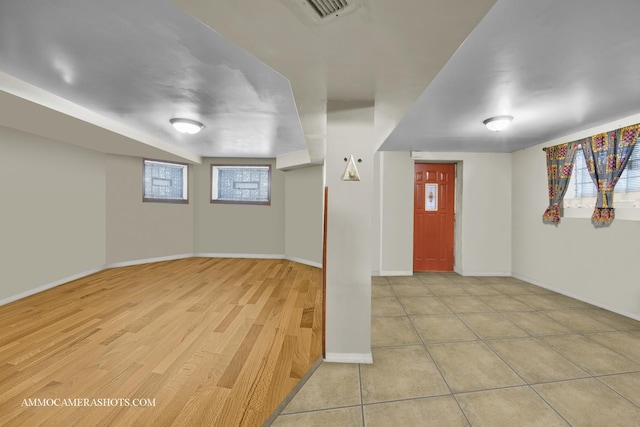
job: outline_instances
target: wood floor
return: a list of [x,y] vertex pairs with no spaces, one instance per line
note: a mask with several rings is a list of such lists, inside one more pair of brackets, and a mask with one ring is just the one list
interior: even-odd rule
[[[0,307],[0,425],[55,426],[129,426],[260,426],[321,356],[322,324],[322,269],[283,260],[192,258],[107,270]],[[156,406],[134,407],[112,399],[149,399]],[[28,406],[35,404],[83,405],[85,401],[72,399],[88,399],[90,403],[104,406]]]

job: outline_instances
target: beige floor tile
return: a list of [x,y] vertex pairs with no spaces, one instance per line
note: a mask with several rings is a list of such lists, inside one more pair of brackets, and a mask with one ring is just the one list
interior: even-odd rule
[[451,310],[436,297],[413,297],[405,296],[399,298],[409,315],[422,314],[451,314]]
[[449,296],[458,295],[462,296],[469,295],[461,286],[459,286],[452,284],[427,284],[428,289],[434,294],[440,296]]
[[640,373],[632,373],[630,374],[621,374],[610,376],[599,377],[598,379],[628,399],[636,405],[640,406]]
[[465,427],[469,425],[452,396],[439,397],[406,400],[395,402],[367,405],[364,406],[365,423],[367,427],[387,427],[391,426],[414,427],[426,427],[430,426],[437,427]]
[[553,320],[541,312],[504,312],[503,314],[519,326],[526,330],[533,335],[539,336],[548,335],[554,335],[571,333],[571,330],[567,327]]
[[518,282],[511,283],[519,287],[523,294],[537,294],[554,295],[554,292],[544,288],[529,283],[519,281]]
[[553,299],[568,308],[575,309],[588,309],[590,310],[595,308],[595,306],[579,300],[560,294],[554,294]]
[[313,410],[358,405],[361,403],[360,394],[360,385],[358,364],[322,363],[311,376],[282,412],[283,414]]
[[491,388],[514,386],[524,384],[522,380],[482,342],[473,342],[471,343],[454,343],[429,345],[428,349],[436,362],[449,386],[455,392],[473,391]]
[[465,290],[468,294],[476,296],[499,296],[503,294],[492,287],[485,284],[471,284],[469,285],[460,285],[461,288]]
[[371,322],[372,336],[372,346],[376,347],[381,346],[417,344],[422,344],[421,340],[407,317],[373,317]]
[[598,334],[588,335],[589,338],[617,352],[638,363],[640,363],[640,332],[636,331],[631,332],[600,333]]
[[389,283],[388,279],[385,277],[372,277],[372,285],[388,285]]
[[450,277],[450,278],[454,284],[458,285],[471,284],[478,284],[482,283],[479,279],[478,277],[470,276],[461,276],[456,274]]
[[362,410],[360,405],[355,407],[301,413],[284,415],[280,415],[271,426],[274,427],[326,427],[330,426],[351,427],[360,427],[363,425],[362,420]]
[[636,427],[640,419],[640,409],[601,383],[594,379],[585,379],[553,383],[532,386],[552,407],[572,425],[577,426],[605,426],[609,427],[620,426]]
[[437,273],[418,273],[414,276],[419,279],[421,283],[431,285],[445,285],[452,286],[453,284],[450,278],[445,275]]
[[525,331],[499,313],[473,313],[471,314],[459,314],[460,318],[480,337],[484,339],[514,338],[517,337],[529,337],[530,335]]
[[559,302],[551,295],[527,294],[522,295],[514,295],[514,298],[523,303],[535,309],[540,310],[561,310],[567,308]]
[[397,298],[393,297],[394,298],[372,298],[371,303],[372,317],[380,316],[406,316],[405,312]]
[[574,310],[554,310],[545,312],[546,315],[552,319],[576,332],[585,332],[614,331],[615,329],[608,325],[593,319],[590,315],[590,311]]
[[517,285],[512,284],[508,283],[495,283],[490,285],[492,287],[498,291],[502,294],[507,295],[519,295],[528,293],[521,288]]
[[423,346],[373,348],[373,357],[374,363],[370,365],[360,365],[363,399],[364,403],[371,403],[394,400],[442,395],[450,392],[432,360]]
[[564,426],[569,426],[547,403],[528,387],[517,387],[504,389],[458,394],[456,398],[473,427],[490,427],[537,426],[541,427]]
[[594,309],[589,312],[589,314],[593,319],[605,324],[609,325],[617,330],[640,330],[640,321],[627,317],[602,309]]
[[496,311],[495,310],[478,299],[478,297],[470,296],[444,296],[439,299],[448,306],[450,310],[456,313],[493,312]]
[[411,317],[413,324],[425,343],[464,341],[468,341],[477,340],[478,338],[471,329],[469,329],[456,315],[417,315]]
[[374,298],[395,297],[393,290],[390,285],[382,284],[375,284],[373,285],[372,286],[372,298]]
[[557,336],[541,337],[540,340],[549,345],[554,349],[586,371],[593,375],[603,375],[636,371],[640,370],[640,365],[592,340],[580,335],[567,335],[563,336]]
[[486,343],[514,370],[529,384],[535,383],[557,381],[587,377],[590,375],[552,349],[535,339],[509,339],[511,340],[490,341]]
[[392,286],[398,296],[433,296],[433,293],[428,289],[426,285],[422,284],[396,284]]
[[486,304],[499,311],[533,311],[534,309],[519,301],[509,296],[503,295],[497,296],[481,296],[479,299]]
[[399,284],[411,284],[415,285],[422,284],[422,283],[418,277],[414,276],[393,276],[391,277],[387,277],[388,280],[390,284],[394,285]]

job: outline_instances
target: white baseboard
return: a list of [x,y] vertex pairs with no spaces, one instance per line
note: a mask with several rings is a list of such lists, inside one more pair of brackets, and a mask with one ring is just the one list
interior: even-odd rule
[[5,298],[0,301],[0,306],[5,305],[23,298],[30,296],[61,285],[96,273],[104,270],[104,267],[100,267],[95,269],[90,270],[67,277],[26,291],[22,293]]
[[353,363],[372,364],[373,362],[372,353],[326,353],[325,362],[336,363]]
[[259,254],[237,253],[195,253],[191,256],[197,257],[214,258],[236,258],[259,259],[287,259],[284,254]]
[[513,277],[535,285],[572,298],[595,306],[621,315],[627,317],[640,321],[640,315],[615,308],[570,292],[564,290],[527,277],[519,274],[512,274]]
[[284,258],[290,261],[306,265],[319,268],[322,268],[322,263],[320,263],[303,259],[295,257],[287,256]]
[[106,269],[132,266],[195,257],[220,258],[239,258],[272,259],[285,259],[302,264],[309,265],[315,267],[322,268],[322,265],[314,262],[297,258],[271,254],[223,254],[201,253],[195,254],[194,253],[183,254],[128,261],[106,264],[100,267],[58,280],[54,282],[31,289],[19,294],[8,297],[0,300],[0,306],[4,305],[75,280],[97,273]]
[[167,256],[144,259],[135,260],[131,261],[120,262],[104,265],[103,269],[123,267],[152,263],[166,261],[195,257],[191,252],[187,254],[173,255]]

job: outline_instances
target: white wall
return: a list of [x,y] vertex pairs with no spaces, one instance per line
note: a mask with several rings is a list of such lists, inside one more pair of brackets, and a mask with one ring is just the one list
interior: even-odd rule
[[[373,194],[373,104],[369,103],[330,102],[328,106],[326,169],[326,183],[329,192],[328,203],[326,290],[326,352],[328,361],[357,362],[367,362],[371,360],[371,289]],[[362,163],[356,163],[362,180],[357,182],[347,182],[341,180],[346,164],[343,160],[351,155],[356,159],[362,159]]]
[[285,173],[285,253],[288,258],[318,267],[322,266],[323,206],[324,189],[323,166],[314,166],[289,171]]
[[615,220],[610,227],[595,229],[589,219],[562,218],[558,226],[542,224],[542,215],[548,204],[547,189],[546,161],[542,148],[578,139],[638,122],[640,117],[636,115],[541,144],[513,154],[513,272],[515,276],[614,311],[640,319],[640,265],[638,261],[640,252],[640,221]]
[[100,153],[6,128],[0,126],[0,158],[2,162],[0,169],[0,197],[2,205],[0,212],[0,302],[7,302],[76,275],[98,269],[105,263],[105,155]]
[[414,167],[414,161],[407,152],[377,152],[375,156],[376,162],[375,192],[374,199],[376,203],[374,224],[378,229],[374,230],[374,237],[378,237],[374,242],[374,264],[373,275],[392,276],[413,275],[413,217],[414,191],[413,187]]
[[[416,161],[441,162],[458,162],[457,213],[455,252],[455,270],[462,275],[511,275],[511,154],[493,153],[452,153],[420,152]],[[388,272],[412,270],[413,220],[413,185],[414,161],[407,152],[386,152],[384,166],[382,237],[382,268]]]
[[[275,169],[275,159],[220,159],[204,158],[202,164],[194,166],[194,228],[195,232],[194,241],[195,253],[210,256],[275,256],[284,257],[285,250],[285,173]],[[271,205],[210,204],[211,194],[211,164],[271,164]]]
[[194,233],[193,222],[194,211],[193,190],[194,185],[193,166],[190,166],[189,181],[189,204],[182,204],[142,202],[143,184],[143,158],[107,154],[106,169],[106,237],[107,251],[106,260],[107,264],[123,263],[154,258],[185,256],[193,254],[193,237]]

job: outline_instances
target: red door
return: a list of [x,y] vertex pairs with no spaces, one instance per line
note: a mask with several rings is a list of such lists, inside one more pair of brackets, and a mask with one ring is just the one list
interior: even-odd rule
[[413,267],[414,271],[453,271],[453,255],[455,207],[455,164],[438,164],[416,163],[415,168],[414,201],[414,258]]

